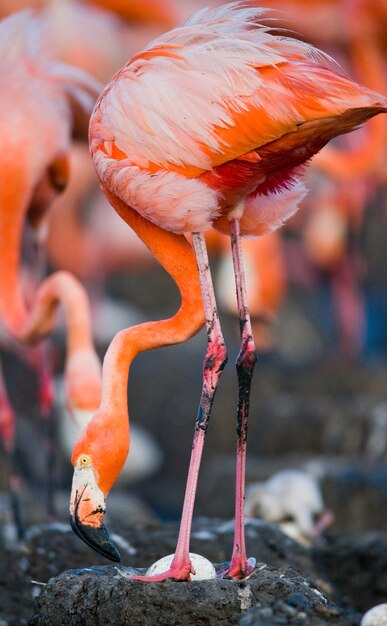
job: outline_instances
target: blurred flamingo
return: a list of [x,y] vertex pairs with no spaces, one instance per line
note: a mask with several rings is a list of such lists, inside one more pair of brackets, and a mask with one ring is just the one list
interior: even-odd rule
[[[119,328],[140,318],[133,309],[107,297],[104,289],[106,282],[113,272],[127,270],[135,271],[140,267],[154,263],[153,258],[134,233],[128,229],[121,229],[120,218],[112,211],[106,220],[106,198],[101,192],[85,141],[72,141],[69,154],[69,161],[71,174],[66,189],[54,199],[49,211],[46,244],[47,255],[53,268],[70,271],[87,287],[91,302],[91,316],[94,328],[94,341],[105,348]],[[136,34],[132,23],[126,23],[111,11],[91,3],[83,3],[76,0],[50,0],[39,14],[43,42],[51,56],[61,62],[80,68],[104,83],[127,60],[128,52],[137,50],[134,45],[145,38],[148,31],[157,29],[162,7],[155,2],[156,14],[152,14],[152,2],[142,5],[143,13],[141,23],[136,22]],[[120,477],[126,481],[133,481],[155,472],[160,466],[162,455],[158,445],[147,432],[137,425],[132,433],[136,454],[126,462]],[[94,403],[88,402],[87,406],[72,402],[71,420],[63,402],[63,393],[58,393],[56,399],[60,444],[67,457],[76,440],[100,403],[100,394],[95,396]],[[134,19],[141,13],[141,8],[133,5]],[[125,4],[129,19],[131,12],[130,2]],[[61,389],[61,382],[57,381],[57,388]],[[107,44],[101,47],[101,40]]]
[[[243,579],[252,570],[254,561],[246,558],[244,527],[244,479],[248,409],[251,379],[256,358],[243,274],[240,235],[261,235],[275,230],[296,211],[306,191],[298,178],[300,168],[334,136],[344,133],[387,108],[387,100],[329,68],[329,58],[309,45],[289,37],[276,35],[258,22],[266,13],[243,3],[233,3],[214,10],[203,9],[175,29],[155,40],[118,72],[97,101],[90,123],[91,152],[102,187],[115,209],[136,232],[178,284],[183,305],[172,319],[146,323],[120,332],[111,343],[104,360],[102,404],[75,446],[72,458],[74,472],[70,509],[73,529],[90,545],[115,561],[120,557],[103,524],[105,500],[123,465],[130,444],[127,404],[128,369],[132,360],[140,351],[184,341],[200,329],[205,314],[208,342],[203,373],[203,389],[197,418],[177,548],[169,570],[139,579],[150,581],[167,579],[190,580],[192,566],[188,552],[196,487],[204,439],[218,381],[227,359],[214,296],[203,232],[211,226],[231,235],[241,336],[241,349],[237,361],[239,392],[237,416],[237,455],[234,551],[226,576]],[[194,254],[182,233],[192,232]],[[203,300],[200,304],[198,275],[194,268],[196,258]]]
[[[66,187],[68,176],[68,156],[73,134],[85,137],[89,115],[100,84],[82,71],[52,60],[43,48],[41,25],[38,15],[27,11],[11,15],[0,23],[0,79],[2,86],[1,113],[3,150],[1,159],[0,188],[1,203],[0,216],[0,243],[3,253],[0,269],[0,316],[5,329],[20,342],[27,345],[39,342],[51,332],[55,323],[55,312],[59,303],[63,304],[68,326],[66,371],[67,399],[72,408],[98,405],[101,388],[100,363],[92,343],[88,299],[85,290],[70,273],[59,272],[48,277],[29,296],[23,288],[21,272],[22,239],[26,233],[33,234],[33,241],[36,247],[44,234],[46,212],[53,200]],[[51,391],[44,356],[42,356],[41,387],[41,405],[44,411],[51,401]]]
[[12,515],[13,524],[16,531],[16,535],[18,539],[22,539],[24,532],[24,525],[22,521],[20,502],[20,489],[18,472],[15,466],[15,415],[6,390],[2,365],[0,359],[0,442],[2,450],[7,461],[7,480],[10,508]]
[[[349,65],[356,78],[373,90],[384,91],[386,87],[385,70],[385,29],[381,31],[381,24],[387,25],[387,4],[384,0],[379,2],[371,2],[367,0],[355,0],[351,5],[351,10],[347,12],[346,24],[346,53]],[[387,122],[383,115],[372,120],[355,139],[349,138],[349,144],[345,150],[330,146],[323,150],[314,160],[314,165],[331,176],[349,183],[357,177],[378,177],[384,169],[387,128]],[[348,0],[343,0],[342,4],[344,8],[348,6]]]
[[[116,15],[110,11],[91,4],[82,3],[78,0],[48,0],[45,7],[39,12],[41,23],[42,37],[46,48],[52,57],[63,63],[80,68],[98,80],[106,82],[116,70],[120,67],[127,57],[128,49],[131,50],[127,35],[127,24]],[[100,41],[104,41],[106,45],[102,46]]]
[[[112,273],[125,270],[135,271],[140,267],[154,262],[152,257],[135,235],[129,229],[122,231],[120,218],[112,211],[105,220],[107,201],[99,186],[87,145],[83,140],[72,141],[69,156],[70,177],[66,189],[53,200],[47,219],[46,253],[52,269],[66,270],[75,275],[86,287],[89,292],[95,343],[104,350],[116,332],[125,325],[136,323],[138,317],[132,308],[108,297],[104,288]],[[46,1],[46,6],[39,13],[44,44],[51,56],[61,62],[78,67],[105,83],[136,49],[133,42],[133,26],[125,22],[109,10],[75,0]],[[59,417],[64,421],[71,432],[77,427],[78,434],[87,417],[85,413],[77,415],[75,420],[68,420],[68,412],[57,404]],[[143,25],[136,23],[136,41],[146,38]],[[101,40],[107,44],[101,47]]]
[[[329,278],[334,318],[338,333],[338,343],[342,356],[356,358],[364,347],[366,323],[366,303],[362,284],[366,273],[366,265],[360,250],[359,241],[367,216],[367,209],[376,196],[383,177],[386,150],[387,122],[385,116],[375,117],[360,133],[347,137],[339,146],[328,146],[313,159],[313,167],[319,178],[308,203],[315,206],[314,211],[309,213],[303,234],[303,238],[310,258],[325,278]],[[386,24],[387,12],[387,3],[383,1],[356,0],[350,3],[342,0],[340,10],[350,9],[346,14],[344,38],[347,62],[356,78],[375,91],[382,92],[386,91],[385,70],[385,33],[381,26]]]
[[[313,207],[313,211],[309,211],[301,234],[308,256],[303,258],[303,263],[311,261],[311,270],[322,284],[330,286],[333,320],[337,337],[334,344],[335,354],[338,346],[341,356],[352,359],[358,357],[364,345],[366,321],[366,305],[363,288],[366,266],[360,250],[359,239],[365,224],[366,211],[376,194],[384,173],[387,121],[384,116],[373,118],[362,131],[353,135],[343,137],[336,145],[327,146],[313,158],[314,181],[307,202],[308,207]],[[354,77],[369,88],[382,93],[386,92],[385,75],[385,60],[387,5],[386,0],[310,0],[271,0],[270,5],[284,11],[284,19],[287,23],[286,14],[292,15],[297,25],[311,40],[328,48],[331,53],[338,56]],[[304,250],[299,249],[297,254],[302,255]]]

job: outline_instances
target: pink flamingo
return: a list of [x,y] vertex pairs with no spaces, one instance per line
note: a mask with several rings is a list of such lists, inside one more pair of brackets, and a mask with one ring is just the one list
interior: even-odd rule
[[[219,322],[203,232],[212,226],[231,235],[242,346],[237,361],[239,392],[237,415],[237,452],[234,551],[226,576],[243,579],[252,571],[254,560],[247,560],[244,531],[244,484],[247,422],[251,379],[256,358],[246,294],[241,253],[241,235],[259,235],[273,231],[295,212],[305,193],[298,176],[301,167],[334,136],[344,133],[387,108],[387,99],[361,86],[329,67],[329,59],[310,45],[274,32],[259,23],[265,12],[244,3],[231,3],[214,10],[202,9],[178,27],[153,41],[144,51],[134,56],[114,77],[97,101],[90,123],[91,152],[101,185],[116,211],[132,227],[178,284],[183,303],[174,317],[133,327],[116,334],[104,358],[102,405],[74,447],[72,459],[74,467],[70,512],[73,529],[90,545],[113,560],[120,559],[103,523],[106,497],[121,469],[129,449],[129,428],[127,404],[128,371],[131,361],[140,351],[184,341],[201,328],[204,310],[208,340],[203,372],[203,388],[196,423],[180,529],[174,558],[166,571],[138,579],[151,581],[168,579],[189,580],[193,569],[188,550],[197,480],[206,430],[218,381],[228,357]],[[193,252],[182,233],[192,232]],[[200,305],[199,283],[195,265],[196,257],[203,301]]]
[[[85,137],[89,115],[100,84],[82,71],[52,60],[43,49],[41,25],[37,14],[26,11],[11,15],[0,23],[0,79],[3,86],[1,107],[2,145],[0,183],[0,244],[2,251],[2,262],[0,266],[0,317],[7,332],[24,345],[37,343],[51,332],[55,323],[55,313],[59,303],[63,304],[68,326],[66,373],[68,403],[73,409],[85,406],[98,407],[101,390],[100,364],[92,343],[88,299],[85,290],[70,273],[58,272],[43,280],[28,301],[21,277],[21,250],[23,231],[29,228],[34,230],[35,241],[40,238],[47,210],[55,197],[63,191],[69,177],[68,156],[73,134]],[[45,411],[52,399],[46,371],[43,367],[41,405]]]

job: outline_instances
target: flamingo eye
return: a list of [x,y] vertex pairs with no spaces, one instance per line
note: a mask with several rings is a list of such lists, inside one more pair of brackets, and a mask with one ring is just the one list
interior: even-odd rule
[[89,456],[87,455],[82,455],[79,459],[79,464],[80,468],[84,468],[87,467],[91,465],[91,460]]

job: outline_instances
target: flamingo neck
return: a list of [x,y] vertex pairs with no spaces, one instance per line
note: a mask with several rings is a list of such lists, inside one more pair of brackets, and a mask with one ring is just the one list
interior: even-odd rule
[[8,183],[4,183],[0,192],[0,245],[2,252],[2,262],[0,266],[0,316],[7,330],[23,344],[35,344],[52,332],[56,319],[57,306],[62,305],[65,315],[67,334],[66,374],[67,402],[69,406],[95,410],[99,403],[101,395],[101,366],[92,341],[90,313],[87,293],[77,279],[68,272],[61,271],[53,274],[43,280],[33,298],[31,305],[27,307],[22,288],[20,252],[22,243],[22,236],[27,210],[30,203],[33,184],[27,180],[27,174],[23,177],[24,170],[14,173],[10,172]]
[[22,239],[26,216],[31,200],[34,182],[30,176],[26,163],[5,162],[1,174],[3,180],[0,191],[0,246],[2,253],[2,261],[0,265],[0,314],[7,328],[16,338],[25,343],[35,343],[50,332],[55,321],[55,311],[59,303],[63,305],[69,332],[68,350],[89,345],[91,340],[88,300],[85,290],[73,276],[65,272],[58,272],[45,279],[41,284],[32,302],[31,307],[27,307],[22,288],[20,251],[22,246]]
[[66,320],[67,334],[67,346],[68,352],[73,352],[87,347],[92,343],[90,315],[88,297],[84,288],[74,276],[66,271],[58,271],[44,279],[40,285],[33,303],[29,311],[26,311],[23,323],[18,330],[18,338],[27,343],[35,343],[50,333],[55,323],[56,312],[59,305],[62,305]]
[[19,275],[20,269],[20,257],[21,243],[25,214],[25,208],[28,204],[30,199],[29,192],[20,185],[17,177],[5,178],[1,186],[0,205],[0,246],[2,258],[0,266],[0,315],[8,331],[15,335],[23,324],[27,314],[26,306],[21,288]]
[[109,201],[118,213],[136,233],[174,280],[180,292],[181,298],[181,306],[175,315],[168,319],[144,323],[122,331],[115,336],[105,356],[103,367],[103,380],[102,403],[103,408],[115,406],[122,415],[122,407],[127,407],[127,390],[129,370],[132,361],[138,353],[160,347],[184,342],[198,332],[204,323],[204,317],[200,285],[195,255],[185,236],[166,231],[145,219],[124,203],[108,190],[104,189]]
[[204,323],[204,316],[200,286],[195,254],[184,236],[165,231],[146,220],[105,189],[106,194],[112,205],[124,220],[129,224],[175,281],[181,294],[181,306],[172,318],[141,324],[119,332],[113,339],[104,358],[102,376],[102,399],[101,406],[78,440],[73,451],[72,460],[74,464],[81,453],[87,452],[93,456],[93,466],[97,474],[100,488],[106,496],[117,478],[125,461],[129,447],[130,439],[127,394],[127,390],[130,365],[137,354],[150,349],[183,342],[198,332]]

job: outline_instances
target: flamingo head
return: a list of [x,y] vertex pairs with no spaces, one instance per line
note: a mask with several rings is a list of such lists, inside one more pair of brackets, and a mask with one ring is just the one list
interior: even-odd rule
[[111,423],[110,416],[106,417],[106,411],[101,410],[94,417],[83,432],[75,445],[72,456],[72,462],[74,470],[70,503],[70,522],[75,533],[88,545],[104,556],[115,562],[120,561],[120,555],[110,538],[104,523],[104,516],[106,509],[105,499],[121,471],[126,459],[129,447],[129,437],[120,431],[119,437],[115,436],[116,429],[104,425]]

